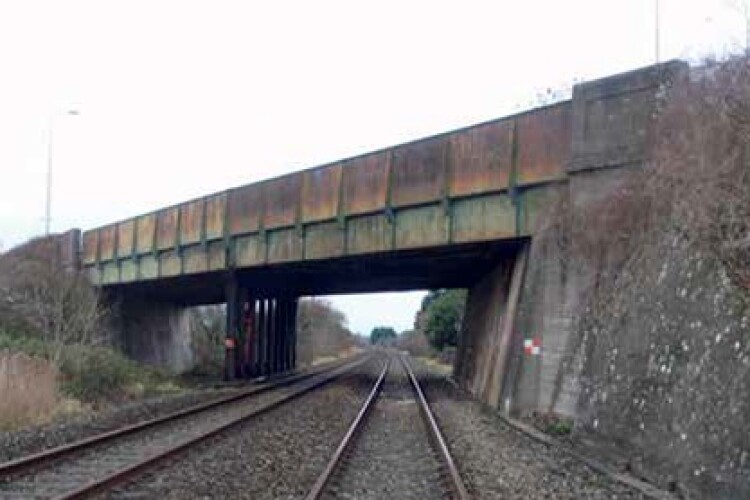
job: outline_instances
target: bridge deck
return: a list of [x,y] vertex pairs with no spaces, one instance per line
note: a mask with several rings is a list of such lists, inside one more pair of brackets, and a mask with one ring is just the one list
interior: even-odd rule
[[253,184],[241,186],[85,232],[83,236],[83,264],[92,281],[105,286],[299,262],[311,261],[511,239],[529,235],[544,191],[533,187],[564,179],[571,149],[571,101],[558,104]]

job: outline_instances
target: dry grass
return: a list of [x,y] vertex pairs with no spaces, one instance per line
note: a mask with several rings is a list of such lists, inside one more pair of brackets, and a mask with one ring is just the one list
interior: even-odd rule
[[649,180],[652,212],[665,214],[680,224],[686,236],[708,253],[718,258],[735,284],[750,293],[750,53],[725,61],[709,61],[691,76],[690,81],[677,86],[669,92],[667,101],[658,119],[653,166],[654,173]]
[[450,376],[453,371],[453,366],[442,362],[438,359],[430,357],[425,357],[421,356],[416,358],[425,364],[433,371],[441,375],[446,376]]
[[50,420],[55,414],[61,402],[57,391],[57,371],[50,362],[38,358],[34,358],[21,353],[1,352],[0,357],[0,429],[8,430],[31,424],[40,423]]

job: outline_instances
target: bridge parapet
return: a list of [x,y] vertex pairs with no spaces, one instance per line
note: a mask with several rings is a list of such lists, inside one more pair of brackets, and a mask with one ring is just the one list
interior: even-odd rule
[[664,63],[576,85],[573,97],[573,155],[569,171],[574,172],[586,170],[639,164],[646,160],[658,99],[663,86],[668,85],[677,79],[686,77],[689,70],[687,63],[680,61],[670,61]]

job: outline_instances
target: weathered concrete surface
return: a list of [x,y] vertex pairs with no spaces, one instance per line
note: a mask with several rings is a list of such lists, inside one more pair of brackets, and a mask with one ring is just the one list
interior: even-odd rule
[[187,308],[167,303],[163,303],[130,297],[115,299],[113,303],[113,324],[116,336],[113,340],[115,344],[120,346],[124,353],[135,360],[156,366],[164,367],[173,372],[180,373],[187,371],[193,366],[193,354],[191,346],[191,330],[190,323],[191,317]]
[[583,388],[576,410],[578,421],[597,442],[615,444],[617,454],[624,455],[636,472],[664,486],[674,483],[712,498],[750,498],[750,307],[745,294],[734,288],[718,261],[693,248],[676,234],[665,234],[659,241],[644,248],[608,286],[597,291],[579,324],[574,344],[576,357],[580,360],[580,378]]
[[517,369],[518,382],[514,388],[511,409],[516,413],[539,410],[575,416],[580,387],[579,380],[580,360],[570,358],[571,343],[576,341],[570,336],[576,328],[575,312],[581,310],[582,302],[597,285],[597,276],[608,267],[608,262],[618,260],[617,248],[611,248],[612,255],[601,255],[589,249],[587,233],[592,222],[586,219],[594,207],[611,197],[647,161],[649,140],[652,135],[657,98],[663,86],[686,75],[687,66],[681,63],[667,63],[575,86],[573,99],[573,144],[568,183],[550,189],[545,193],[547,210],[537,218],[530,250],[529,265],[519,308],[518,328],[522,337],[540,339],[542,348],[541,355],[523,355]]
[[[552,408],[559,399],[556,395],[559,391],[558,376],[564,370],[563,361],[572,326],[570,308],[568,303],[570,274],[568,254],[570,241],[568,220],[562,219],[547,219],[539,222],[545,226],[540,227],[530,245],[528,263],[516,322],[519,335],[524,338],[541,340],[542,354],[537,356],[530,356],[517,351],[522,360],[515,366],[517,381],[511,394],[511,408],[516,412]],[[569,191],[567,186],[561,186],[549,194],[556,204],[563,205],[568,202]],[[574,411],[573,403],[563,403],[557,410],[568,414]],[[565,401],[570,399],[566,390]],[[572,392],[574,402],[576,393]]]
[[515,323],[522,284],[528,258],[528,245],[523,243],[515,253],[501,260],[489,273],[470,288],[455,361],[454,376],[460,384],[481,400],[496,407],[504,393],[509,393],[514,380],[508,367],[515,362],[515,355],[520,344]]
[[513,260],[507,260],[500,263],[483,279],[469,289],[464,320],[460,334],[454,371],[454,375],[461,385],[477,397],[482,397],[487,389],[487,374],[493,371],[492,355],[500,341],[503,328],[503,322],[506,317],[508,304],[508,295],[513,265]]
[[[602,244],[602,238],[618,242],[617,225],[591,224],[600,209],[612,204],[621,188],[639,185],[628,181],[645,163],[650,124],[629,145],[607,133],[618,134],[618,127],[603,127],[604,117],[616,112],[616,97],[626,106],[629,90],[620,77],[603,86],[615,95],[607,103],[608,111],[592,111],[596,131],[590,140],[581,140],[578,132],[586,125],[574,126],[574,135],[584,146],[585,154],[578,155],[579,146],[574,145],[574,158],[569,183],[559,188],[560,217],[542,217],[534,234],[518,322],[524,336],[542,338],[541,356],[523,356],[512,407],[513,412],[550,411],[574,417],[577,426],[574,439],[664,488],[676,488],[691,498],[750,498],[750,316],[746,296],[732,286],[719,261],[687,243],[675,230],[643,239],[634,255],[615,244]],[[643,78],[635,77],[634,91],[647,102]],[[593,234],[592,227],[612,234]],[[662,90],[651,85],[653,95]]]
[[610,248],[610,254],[600,254],[590,248],[588,234],[591,223],[584,215],[610,198],[626,183],[630,176],[639,174],[637,166],[630,166],[626,168],[582,171],[573,176],[568,184],[548,193],[550,204],[556,212],[540,220],[530,247],[530,257],[519,308],[517,327],[522,337],[540,339],[542,351],[540,355],[522,355],[522,362],[516,366],[518,382],[514,388],[511,408],[517,413],[534,410],[549,411],[575,417],[580,386],[578,374],[580,369],[579,360],[570,358],[571,344],[577,341],[571,336],[577,327],[576,312],[581,310],[590,292],[598,286],[597,278],[608,271],[609,263],[618,261],[620,257],[617,247]]

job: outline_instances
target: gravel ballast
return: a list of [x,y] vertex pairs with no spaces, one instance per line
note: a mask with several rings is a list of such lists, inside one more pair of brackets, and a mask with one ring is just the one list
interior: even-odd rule
[[47,449],[63,445],[97,434],[109,431],[124,426],[155,418],[202,403],[235,393],[239,389],[233,388],[219,389],[193,390],[177,394],[162,395],[128,403],[102,411],[82,414],[63,420],[39,426],[35,426],[16,431],[0,433],[0,463]]
[[267,499],[303,498],[322,470],[355,416],[374,382],[382,362],[373,360],[359,367],[349,374],[319,389],[291,401],[278,408],[249,420],[189,451],[165,465],[148,472],[133,482],[108,493],[108,498],[232,498]]
[[427,428],[421,416],[419,407],[406,372],[398,358],[393,357],[379,397],[349,449],[343,462],[334,474],[323,499],[337,499],[375,500],[387,498],[423,500],[448,498],[448,488],[443,486],[440,476],[443,466],[431,446]]
[[559,449],[538,442],[512,428],[490,410],[473,400],[442,377],[423,374],[420,378],[429,402],[468,489],[474,498],[491,499],[581,499],[630,499],[645,498],[641,493],[594,470]]
[[[281,499],[304,498],[322,471],[364,402],[383,366],[384,357],[378,356],[332,382],[223,432],[107,494],[106,498],[226,498]],[[458,389],[443,376],[428,373],[422,364],[413,363],[449,448],[473,499],[577,498],[645,498],[642,493],[591,468],[559,448],[535,440],[508,425],[500,416]],[[423,423],[399,362],[394,356],[380,399],[340,471],[336,474],[327,498],[444,498],[446,491],[440,479],[440,463],[425,438]],[[55,446],[126,424],[155,417],[225,395],[237,389],[203,391],[152,399],[97,415],[89,421],[61,424],[0,435],[0,448],[5,456],[12,457]],[[155,445],[164,438],[156,433],[146,440]],[[273,396],[269,395],[257,399],[258,404]]]
[[[36,425],[10,432],[0,432],[0,463],[70,443],[125,426],[158,418],[185,409],[239,393],[253,386],[253,384],[240,382],[220,383],[214,382],[213,386],[190,388],[178,393],[160,395],[114,405],[102,410],[70,415],[43,425]],[[321,372],[338,365],[342,361],[337,361],[299,370],[300,374]]]

